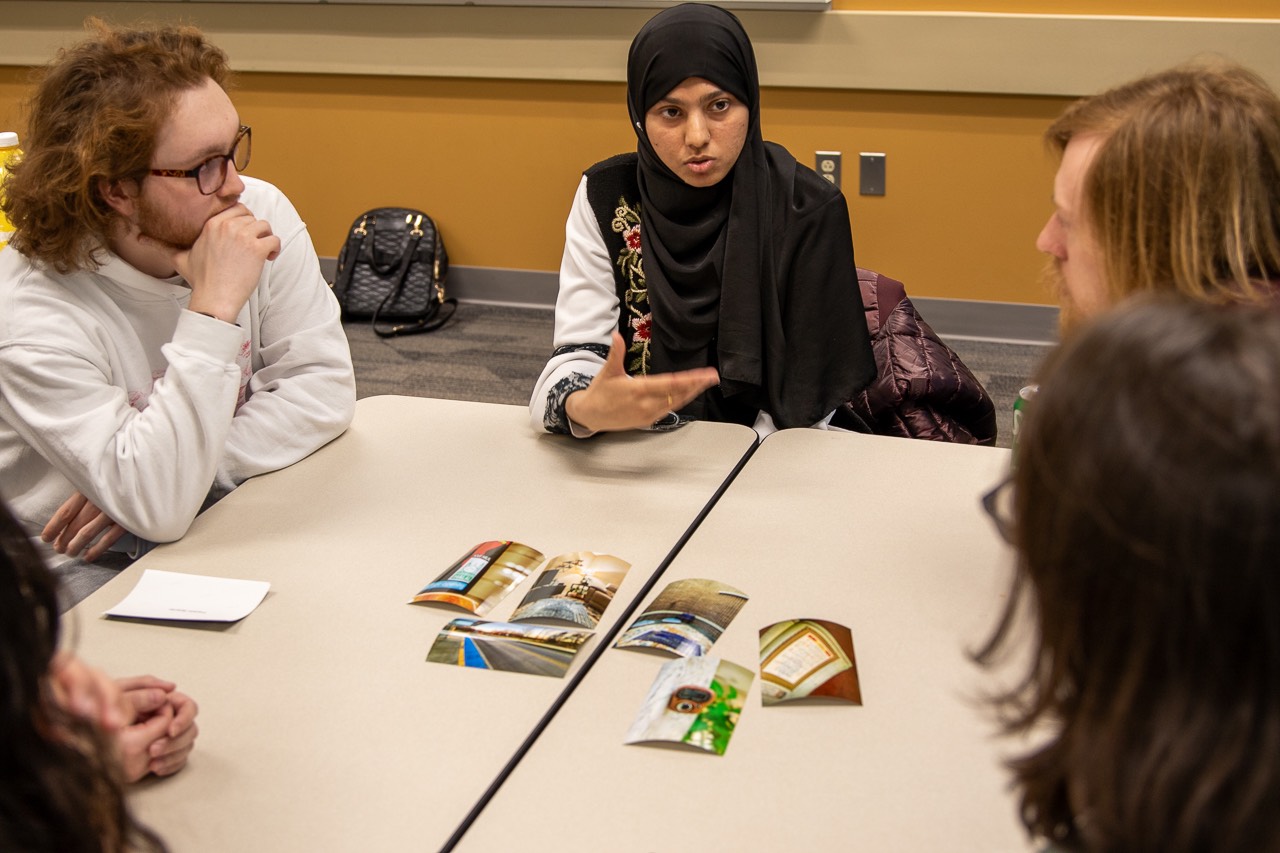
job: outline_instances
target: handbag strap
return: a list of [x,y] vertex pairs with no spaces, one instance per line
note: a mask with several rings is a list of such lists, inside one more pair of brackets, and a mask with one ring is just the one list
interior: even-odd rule
[[353,275],[355,266],[368,233],[366,226],[369,214],[365,214],[351,231],[343,248],[340,252],[338,265],[333,289],[340,299],[346,293]]
[[396,299],[402,293],[407,274],[424,232],[416,225],[412,229],[402,252],[398,268],[395,274],[395,285],[388,292],[373,314],[372,321],[375,331],[377,331],[377,319],[380,312]]
[[[376,325],[376,315],[373,328],[376,334],[383,338],[433,331],[443,326],[455,313],[458,301],[454,298],[448,298],[436,303],[436,307],[429,316],[414,323],[393,326],[389,329],[379,329]],[[450,306],[450,311],[446,314],[439,316],[441,304]]]
[[[434,241],[432,281],[439,291],[439,301],[433,304],[424,318],[413,323],[392,326],[388,329],[380,329],[377,324],[378,314],[401,293],[411,264],[424,233],[421,227],[422,217],[421,213],[414,222],[410,233],[411,241],[405,248],[397,274],[396,285],[374,312],[371,323],[376,335],[384,338],[432,331],[443,326],[456,312],[457,300],[453,298],[446,299],[439,272],[439,232],[434,232]],[[450,305],[450,311],[442,317],[438,316],[441,305]]]

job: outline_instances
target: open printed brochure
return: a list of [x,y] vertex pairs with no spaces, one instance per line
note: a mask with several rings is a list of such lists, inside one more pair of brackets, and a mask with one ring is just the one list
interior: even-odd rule
[[[722,756],[736,727],[754,674],[745,668],[718,658],[695,653],[664,663],[624,741],[628,744],[660,742],[684,744]],[[860,705],[862,701],[850,630],[841,624],[819,619],[794,619],[775,623],[760,630],[760,667],[762,704],[768,706],[794,700],[823,698]],[[702,580],[701,592],[715,588]]]
[[[596,626],[631,565],[617,557],[578,550],[549,559],[510,621],[544,621],[561,622],[592,629]],[[482,616],[503,600],[510,591],[525,580],[543,562],[544,554],[526,545],[509,540],[497,540],[482,543],[463,556],[435,580],[429,583],[412,598],[411,603],[436,603],[460,607]]]
[[669,583],[613,644],[615,648],[652,648],[685,657],[704,656],[749,599],[741,590],[720,582],[706,579],[687,579]]
[[861,705],[862,701],[850,630],[845,626],[824,620],[800,619],[779,622],[760,630],[760,665],[762,702],[765,706],[810,697],[825,697]]
[[[491,622],[469,618],[454,619],[439,632],[427,656],[427,661],[474,668],[492,669],[562,677],[611,602],[631,565],[615,556],[577,550],[549,559],[508,622]],[[478,616],[487,613],[542,563],[544,554],[526,545],[509,540],[493,540],[476,546],[412,598],[412,603],[435,603],[465,608]]]
[[579,650],[592,635],[590,631],[535,625],[494,622],[464,618],[451,620],[440,632],[427,655],[427,661],[471,668],[490,669],[557,677],[563,677]]
[[719,755],[724,754],[742,711],[753,676],[751,671],[739,665],[713,657],[680,657],[665,663],[660,670],[625,738],[625,743],[665,742],[682,744]]
[[631,564],[610,555],[601,555],[583,551],[563,554],[548,561],[512,617],[512,622],[542,620],[573,624],[589,629],[594,629],[614,597]]
[[411,603],[433,602],[461,607],[478,615],[483,615],[504,598],[512,588],[522,582],[543,559],[542,553],[523,544],[506,539],[482,543],[463,556],[435,580],[429,583],[414,596]]

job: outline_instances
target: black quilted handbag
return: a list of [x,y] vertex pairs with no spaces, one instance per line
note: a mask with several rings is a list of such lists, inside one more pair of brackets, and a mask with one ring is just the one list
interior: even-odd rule
[[456,300],[445,296],[448,257],[435,222],[427,214],[413,209],[388,207],[369,210],[355,220],[339,255],[334,287],[344,319],[370,319],[374,330],[381,338],[431,331],[442,327],[456,310]]

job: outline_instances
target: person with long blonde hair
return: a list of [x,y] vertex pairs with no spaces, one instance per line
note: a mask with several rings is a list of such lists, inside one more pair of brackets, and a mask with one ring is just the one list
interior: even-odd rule
[[1049,275],[1062,303],[1062,327],[1065,332],[1135,293],[1168,291],[1211,302],[1272,301],[1280,284],[1280,99],[1259,75],[1237,64],[1217,60],[1197,62],[1152,74],[1074,103],[1046,132],[1046,141],[1062,158],[1053,189],[1055,211],[1039,235],[1037,247],[1051,256]]

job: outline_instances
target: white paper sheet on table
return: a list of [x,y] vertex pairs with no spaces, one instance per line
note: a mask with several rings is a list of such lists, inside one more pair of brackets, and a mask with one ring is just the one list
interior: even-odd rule
[[208,621],[234,622],[244,618],[260,604],[270,587],[270,582],[220,578],[155,570],[145,570],[132,591],[115,607],[105,612],[106,616],[167,620]]

